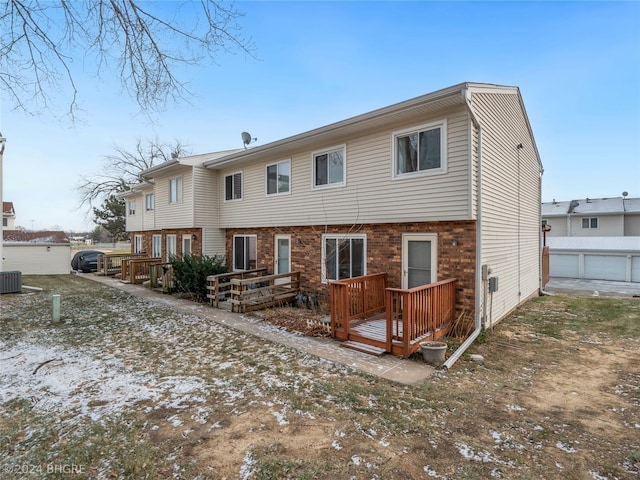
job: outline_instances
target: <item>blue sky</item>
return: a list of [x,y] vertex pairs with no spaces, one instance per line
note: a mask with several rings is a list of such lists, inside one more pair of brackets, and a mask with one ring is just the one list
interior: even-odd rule
[[12,111],[2,102],[0,130],[8,140],[4,161],[4,201],[14,201],[18,224],[29,229],[60,228],[77,232],[95,227],[78,208],[77,186],[80,176],[98,172],[116,144],[132,150],[138,139],[158,138],[171,144],[175,138],[188,145],[193,154],[242,147],[240,133],[247,130],[263,144],[466,81],[520,86],[545,171],[543,178],[543,201],[620,196],[623,191],[640,198],[640,2],[237,2],[236,7],[246,15],[240,21],[244,35],[254,39],[257,57],[221,52],[216,62],[177,72],[195,94],[190,103],[173,105],[150,121],[121,90],[120,83],[103,72],[100,79],[76,69],[82,118],[74,125],[47,115],[33,117]]

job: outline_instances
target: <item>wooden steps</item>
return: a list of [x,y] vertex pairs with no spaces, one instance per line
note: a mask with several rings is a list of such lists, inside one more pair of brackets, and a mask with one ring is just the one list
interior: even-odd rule
[[340,344],[341,347],[352,349],[360,352],[372,355],[379,357],[385,353],[384,349],[358,342],[351,341],[345,341]]

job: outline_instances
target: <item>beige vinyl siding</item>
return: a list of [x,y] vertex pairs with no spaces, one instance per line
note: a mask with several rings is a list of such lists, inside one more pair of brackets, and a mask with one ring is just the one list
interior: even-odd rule
[[[624,236],[624,222],[623,215],[605,215],[591,214],[589,215],[571,215],[569,218],[571,223],[570,228],[570,236]],[[598,228],[593,229],[589,228],[582,228],[582,222],[583,218],[598,218]]]
[[[126,230],[127,232],[143,230],[144,226],[143,218],[144,216],[144,196],[139,192],[128,194],[124,199],[125,204],[126,222]],[[129,201],[135,201],[136,207],[134,216],[129,214]]]
[[193,196],[194,226],[203,228],[203,255],[213,256],[225,254],[225,238],[224,231],[219,228],[219,221],[218,206],[221,199],[218,193],[218,172],[206,169],[202,167],[194,167],[193,174],[194,195]]
[[[193,180],[192,167],[187,166],[173,170],[172,172],[155,178],[155,203],[156,229],[161,229],[190,228],[194,226],[193,197]],[[169,204],[169,179],[182,175],[182,200],[174,204]]]
[[142,191],[141,201],[142,203],[142,210],[143,230],[155,230],[155,206],[153,210],[146,210],[146,195],[150,193],[154,193],[152,188]]
[[[437,221],[442,220],[461,220],[469,218],[468,121],[468,114],[463,108],[432,117],[417,118],[413,121],[355,138],[341,138],[337,135],[335,141],[285,156],[263,158],[260,162],[221,171],[219,176],[220,226],[226,228],[275,226]],[[447,174],[393,179],[392,132],[436,121],[447,120]],[[346,186],[312,189],[312,152],[346,144]],[[266,164],[291,159],[291,195],[266,196],[265,188]],[[224,202],[224,176],[241,170],[243,177],[243,198],[239,201]]]
[[[540,275],[540,166],[518,94],[473,93],[472,105],[482,125],[482,243],[481,262],[492,267],[491,276],[499,277],[499,288],[487,302],[490,320],[497,321],[523,301],[538,292]],[[515,147],[521,143],[525,147],[519,150]]]
[[640,236],[640,215],[626,215],[624,219],[624,236]]
[[547,233],[547,237],[562,237],[567,236],[567,217],[550,217],[546,219],[548,224],[551,227],[551,231]]

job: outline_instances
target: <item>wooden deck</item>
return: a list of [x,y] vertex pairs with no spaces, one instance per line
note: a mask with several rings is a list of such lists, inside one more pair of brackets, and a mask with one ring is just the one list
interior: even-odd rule
[[407,357],[420,348],[420,342],[440,338],[448,333],[453,323],[455,312],[455,278],[406,290],[390,288],[386,288],[386,274],[378,274],[330,283],[331,301],[331,318],[332,336],[347,342],[350,347],[353,342],[370,346],[397,355]]

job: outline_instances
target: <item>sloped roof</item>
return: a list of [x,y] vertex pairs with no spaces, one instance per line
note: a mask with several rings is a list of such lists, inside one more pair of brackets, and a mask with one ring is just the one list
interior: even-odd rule
[[467,104],[468,95],[475,93],[497,93],[518,95],[535,149],[538,161],[540,161],[537,149],[518,87],[465,82],[427,94],[330,124],[302,133],[266,144],[247,149],[243,149],[225,156],[207,161],[203,164],[206,168],[217,169],[223,168],[230,164],[238,165],[251,162],[265,154],[274,155],[290,155],[292,151],[312,148],[320,143],[327,142],[340,142],[352,136],[361,135],[376,129],[385,128],[396,123],[423,118],[435,112],[450,108]]
[[15,215],[15,211],[14,206],[12,202],[2,202],[2,210],[3,214]]
[[568,214],[577,215],[610,215],[630,213],[640,213],[640,198],[631,198],[616,197],[612,198],[607,198],[593,199],[589,198],[557,202],[542,202],[542,217],[563,216]]
[[16,243],[39,244],[65,244],[70,243],[69,239],[64,231],[31,231],[9,230],[4,230],[2,233],[2,237],[3,243]]

